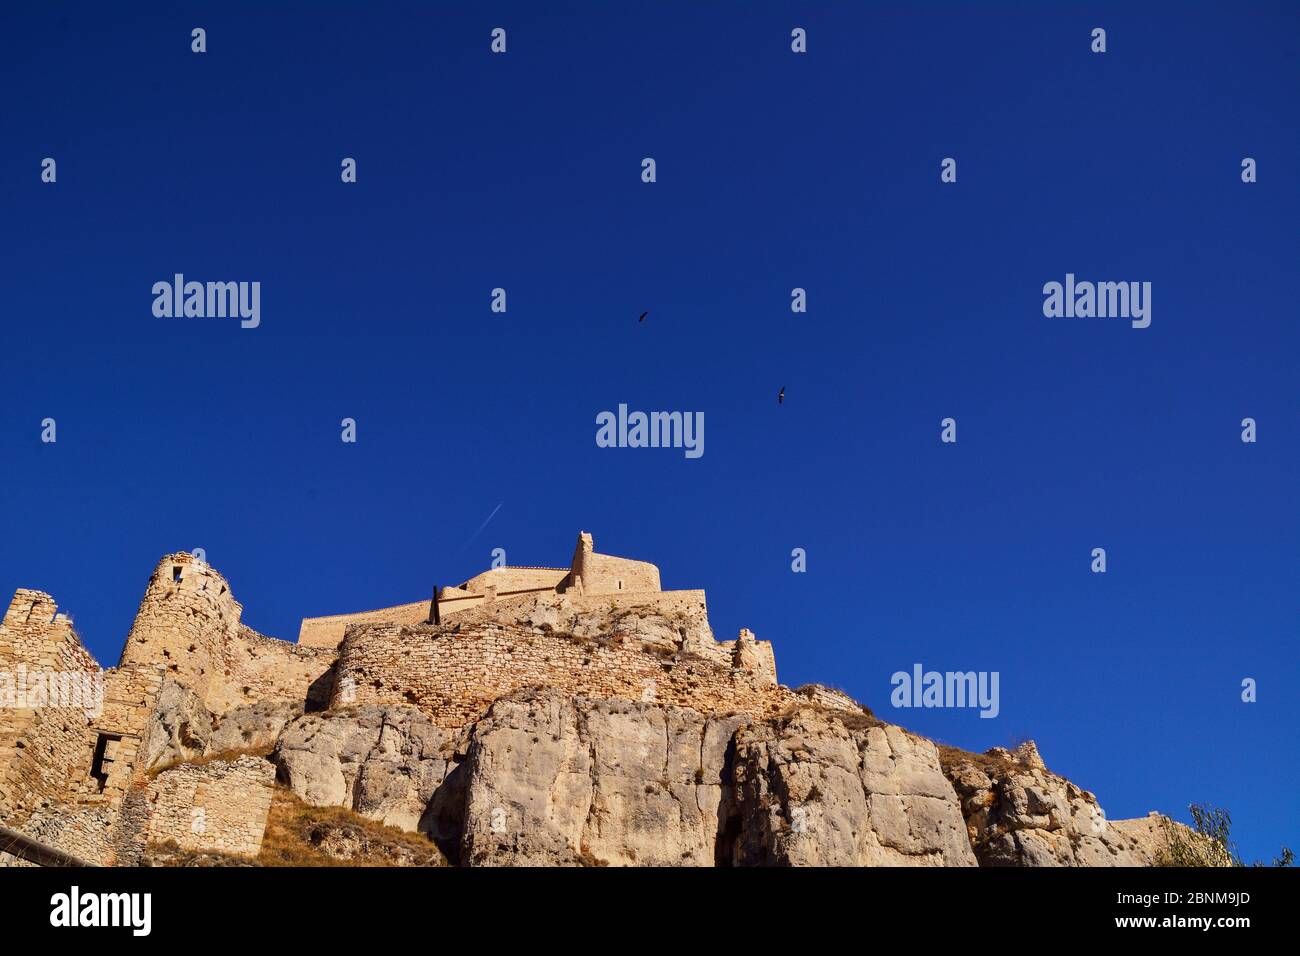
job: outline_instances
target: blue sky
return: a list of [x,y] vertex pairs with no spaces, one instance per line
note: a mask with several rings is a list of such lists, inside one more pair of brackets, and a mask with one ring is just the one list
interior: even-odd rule
[[[0,379],[6,545],[0,552],[0,587],[51,591],[103,663],[115,663],[149,572],[162,553],[201,547],[230,581],[250,627],[292,640],[301,617],[408,602],[485,569],[496,546],[515,564],[567,564],[578,529],[594,532],[598,550],[656,561],[667,587],[705,587],[719,638],[746,626],[774,643],[783,682],[835,684],[907,728],[974,750],[1035,738],[1049,766],[1096,793],[1112,819],[1204,802],[1229,807],[1244,854],[1259,859],[1300,841],[1296,812],[1298,531],[1297,294],[1300,282],[1297,8],[1290,4],[873,5],[752,3],[403,5],[186,5],[164,12],[74,4],[6,11],[0,37],[5,122],[0,162],[5,347]],[[1001,673],[1001,714],[890,708],[891,673],[924,667]],[[179,271],[191,279],[261,281],[261,324],[153,317],[151,286]],[[1042,285],[1065,277],[1152,282],[1152,323],[1043,317]],[[597,448],[594,416],[623,402],[635,409],[705,412],[705,451]],[[958,443],[939,443],[940,419],[958,420]],[[358,183],[340,183],[341,158],[357,158]],[[495,26],[508,30],[508,53],[488,53]],[[789,51],[794,26],[808,30],[808,54]],[[790,312],[791,288],[807,289],[808,313]],[[1107,574],[1089,572],[1092,548],[1107,549]],[[189,52],[194,26],[207,29],[208,53]],[[1240,702],[1242,678],[1258,680],[1258,703]],[[942,158],[958,160],[958,182],[940,183]],[[1089,52],[1093,27],[1107,29],[1107,53]],[[507,289],[508,312],[489,311],[492,288]],[[358,442],[340,442],[341,418],[357,420]],[[1258,443],[1239,440],[1245,416],[1258,420]],[[1245,156],[1258,160],[1258,183],[1240,182]],[[39,182],[45,156],[57,159],[57,183]],[[43,418],[57,420],[57,444],[40,442]],[[794,547],[807,549],[807,573],[791,573]],[[657,183],[639,180],[645,156],[657,160]]]

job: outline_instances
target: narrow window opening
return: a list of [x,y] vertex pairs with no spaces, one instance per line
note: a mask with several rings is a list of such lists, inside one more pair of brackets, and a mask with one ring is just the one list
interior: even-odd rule
[[97,740],[92,761],[90,776],[97,784],[97,792],[103,792],[107,781],[113,760],[108,751],[109,744],[120,740],[120,736],[105,734],[99,734]]
[[182,566],[173,566],[172,572],[173,582],[180,582],[182,575]]

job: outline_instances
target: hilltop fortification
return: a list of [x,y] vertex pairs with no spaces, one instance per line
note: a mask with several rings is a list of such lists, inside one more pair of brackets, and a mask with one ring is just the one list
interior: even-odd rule
[[[734,640],[715,640],[702,590],[664,590],[655,564],[597,553],[591,535],[580,533],[569,567],[494,567],[454,586],[432,587],[428,599],[387,608],[303,619],[296,644],[264,636],[241,622],[243,609],[223,575],[187,553],[165,556],[152,573],[116,666],[102,671],[48,593],[19,589],[0,630],[0,823],[90,863],[121,866],[192,853],[258,857],[277,791],[314,806],[338,807],[426,838],[450,861],[468,864],[552,863],[974,865],[978,862],[1050,864],[1151,861],[1158,835],[1155,823],[1107,824],[1094,797],[1047,772],[1035,752],[942,761],[934,743],[882,722],[843,693],[815,684],[795,691],[779,683],[772,644],[743,629]],[[1017,786],[1034,795],[1035,812],[1021,813]],[[0,851],[0,864],[23,862]]]

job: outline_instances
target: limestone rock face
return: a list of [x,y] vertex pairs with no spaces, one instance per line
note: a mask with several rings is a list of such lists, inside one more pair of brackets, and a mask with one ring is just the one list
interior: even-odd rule
[[153,714],[145,748],[145,767],[149,769],[166,764],[191,760],[211,754],[243,750],[262,750],[273,746],[285,725],[301,712],[301,707],[287,702],[265,701],[235,708],[219,716],[212,715],[193,691],[173,680],[166,680],[161,688],[157,706]]
[[722,797],[722,770],[729,741],[741,717],[706,717],[688,709],[622,700],[571,698],[552,691],[532,691],[501,698],[473,730],[467,760],[466,802],[460,863],[474,865],[713,865]]
[[981,866],[1151,866],[1163,839],[1153,819],[1108,822],[1094,795],[1046,769],[1032,741],[1011,752],[997,747],[980,757],[965,755],[948,762],[945,769],[961,801],[970,840]]
[[344,806],[372,819],[407,830],[433,833],[436,828],[434,795],[455,767],[454,744],[450,732],[437,728],[415,707],[374,705],[301,716],[285,727],[272,756],[280,780],[305,802],[317,806]]
[[976,866],[954,790],[942,773],[935,745],[892,726],[870,726],[849,730],[838,716],[808,709],[788,718],[749,724],[738,733],[735,746],[734,811],[738,829],[730,852],[735,865]]
[[[173,687],[165,696],[150,754],[198,754],[258,746],[279,736],[272,756],[280,781],[310,805],[346,807],[366,817],[432,838],[449,859],[462,865],[841,866],[1050,866],[1151,865],[1164,842],[1161,817],[1108,823],[1094,796],[1047,769],[1032,744],[982,755],[937,749],[933,743],[858,712],[810,703],[778,718],[707,714],[651,701],[587,698],[549,689],[525,689],[498,699],[485,717],[459,732],[438,728],[414,706],[371,705],[293,716],[281,706],[255,705],[212,718],[186,691]],[[337,853],[344,858],[356,849],[340,837]]]
[[894,727],[847,729],[841,717],[809,708],[779,720],[751,722],[742,717],[704,716],[688,709],[619,700],[571,699],[547,690],[502,697],[473,731],[467,761],[465,818],[460,863],[472,865],[975,865],[955,793],[942,772],[934,745]]
[[265,701],[235,708],[212,719],[212,729],[207,753],[219,753],[241,750],[265,750],[275,744],[285,726],[303,713],[300,706],[286,702]]
[[163,682],[152,718],[144,748],[144,762],[146,768],[202,756],[206,752],[212,729],[211,715],[198,696],[188,688],[169,678]]

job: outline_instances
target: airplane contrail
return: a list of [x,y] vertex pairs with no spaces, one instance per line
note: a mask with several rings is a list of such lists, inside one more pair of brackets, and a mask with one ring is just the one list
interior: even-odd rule
[[462,545],[462,549],[466,547],[476,539],[492,520],[505,502],[503,501],[496,506],[471,537]]

